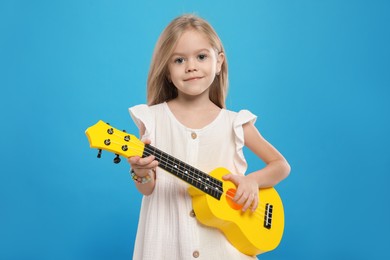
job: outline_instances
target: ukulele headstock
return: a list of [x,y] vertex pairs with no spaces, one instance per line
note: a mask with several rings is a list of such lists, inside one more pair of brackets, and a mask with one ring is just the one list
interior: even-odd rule
[[117,155],[114,159],[114,163],[119,163],[120,161],[119,155],[120,155],[126,158],[133,156],[142,156],[144,149],[144,143],[135,136],[119,130],[100,120],[96,124],[88,128],[85,132],[88,138],[91,148],[95,148],[99,150],[98,157],[99,159],[101,156],[101,150],[105,150],[116,154]]

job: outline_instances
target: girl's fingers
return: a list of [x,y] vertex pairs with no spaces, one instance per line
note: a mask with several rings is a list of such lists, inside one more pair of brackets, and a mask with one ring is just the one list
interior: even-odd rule
[[254,212],[255,212],[256,208],[257,209],[259,201],[258,197],[258,193],[255,197],[255,198],[252,203],[251,207],[251,211]]
[[142,158],[138,156],[130,157],[128,158],[128,162],[135,168],[150,168],[150,166],[155,166],[159,163],[156,161],[155,160],[155,156],[152,155],[144,158]]
[[135,156],[127,158],[127,160],[131,165],[136,164],[136,162],[141,158],[138,156]]
[[[255,211],[258,205],[258,193],[254,192],[255,193],[243,193],[238,195],[238,199],[233,199],[235,200],[237,204],[243,205],[242,210],[242,211],[246,211],[249,208],[251,208],[251,211]],[[237,193],[236,194],[237,196]]]
[[151,140],[150,139],[146,139],[142,141],[145,143],[143,144],[150,144],[151,142]]
[[246,201],[243,207],[242,206],[242,211],[246,211],[251,205],[253,200],[253,196],[251,194],[248,199]]
[[252,184],[251,184],[246,180],[244,176],[235,175],[231,174],[227,174],[222,177],[222,179],[226,181],[230,181],[236,185],[237,189],[235,195],[233,199],[237,204],[243,205],[242,210],[245,211],[249,208],[251,208],[251,211],[255,211],[258,205],[258,190],[253,190],[255,189]]
[[150,164],[155,160],[155,156],[151,155],[149,156],[144,158],[140,158],[137,163],[141,166],[145,166],[144,167]]
[[234,199],[236,202],[237,203],[241,205],[245,205],[243,204],[248,200],[249,196],[249,193],[241,192],[240,192],[238,188],[235,196]]

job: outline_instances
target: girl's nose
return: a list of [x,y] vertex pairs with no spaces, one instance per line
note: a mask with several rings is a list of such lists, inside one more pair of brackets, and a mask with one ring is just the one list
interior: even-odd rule
[[187,65],[186,67],[186,71],[187,73],[197,71],[197,69],[195,63],[192,59],[189,59],[186,65]]
[[195,68],[189,68],[186,70],[187,73],[192,72],[194,72],[198,70]]

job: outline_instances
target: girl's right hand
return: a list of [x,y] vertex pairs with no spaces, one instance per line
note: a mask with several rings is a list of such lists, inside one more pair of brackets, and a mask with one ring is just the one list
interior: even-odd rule
[[[148,175],[153,170],[158,166],[158,162],[153,155],[144,158],[137,156],[129,157],[127,160],[129,163],[135,174],[140,177],[144,177]],[[150,144],[150,140],[145,140],[144,144]]]

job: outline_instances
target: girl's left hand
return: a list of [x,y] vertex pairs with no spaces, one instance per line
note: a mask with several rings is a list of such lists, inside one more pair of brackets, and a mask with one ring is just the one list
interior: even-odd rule
[[223,180],[232,182],[236,185],[237,189],[235,195],[233,199],[237,204],[243,205],[242,210],[244,212],[250,207],[252,212],[256,211],[259,201],[259,188],[257,183],[248,176],[239,175],[231,174],[231,173],[222,177]]

